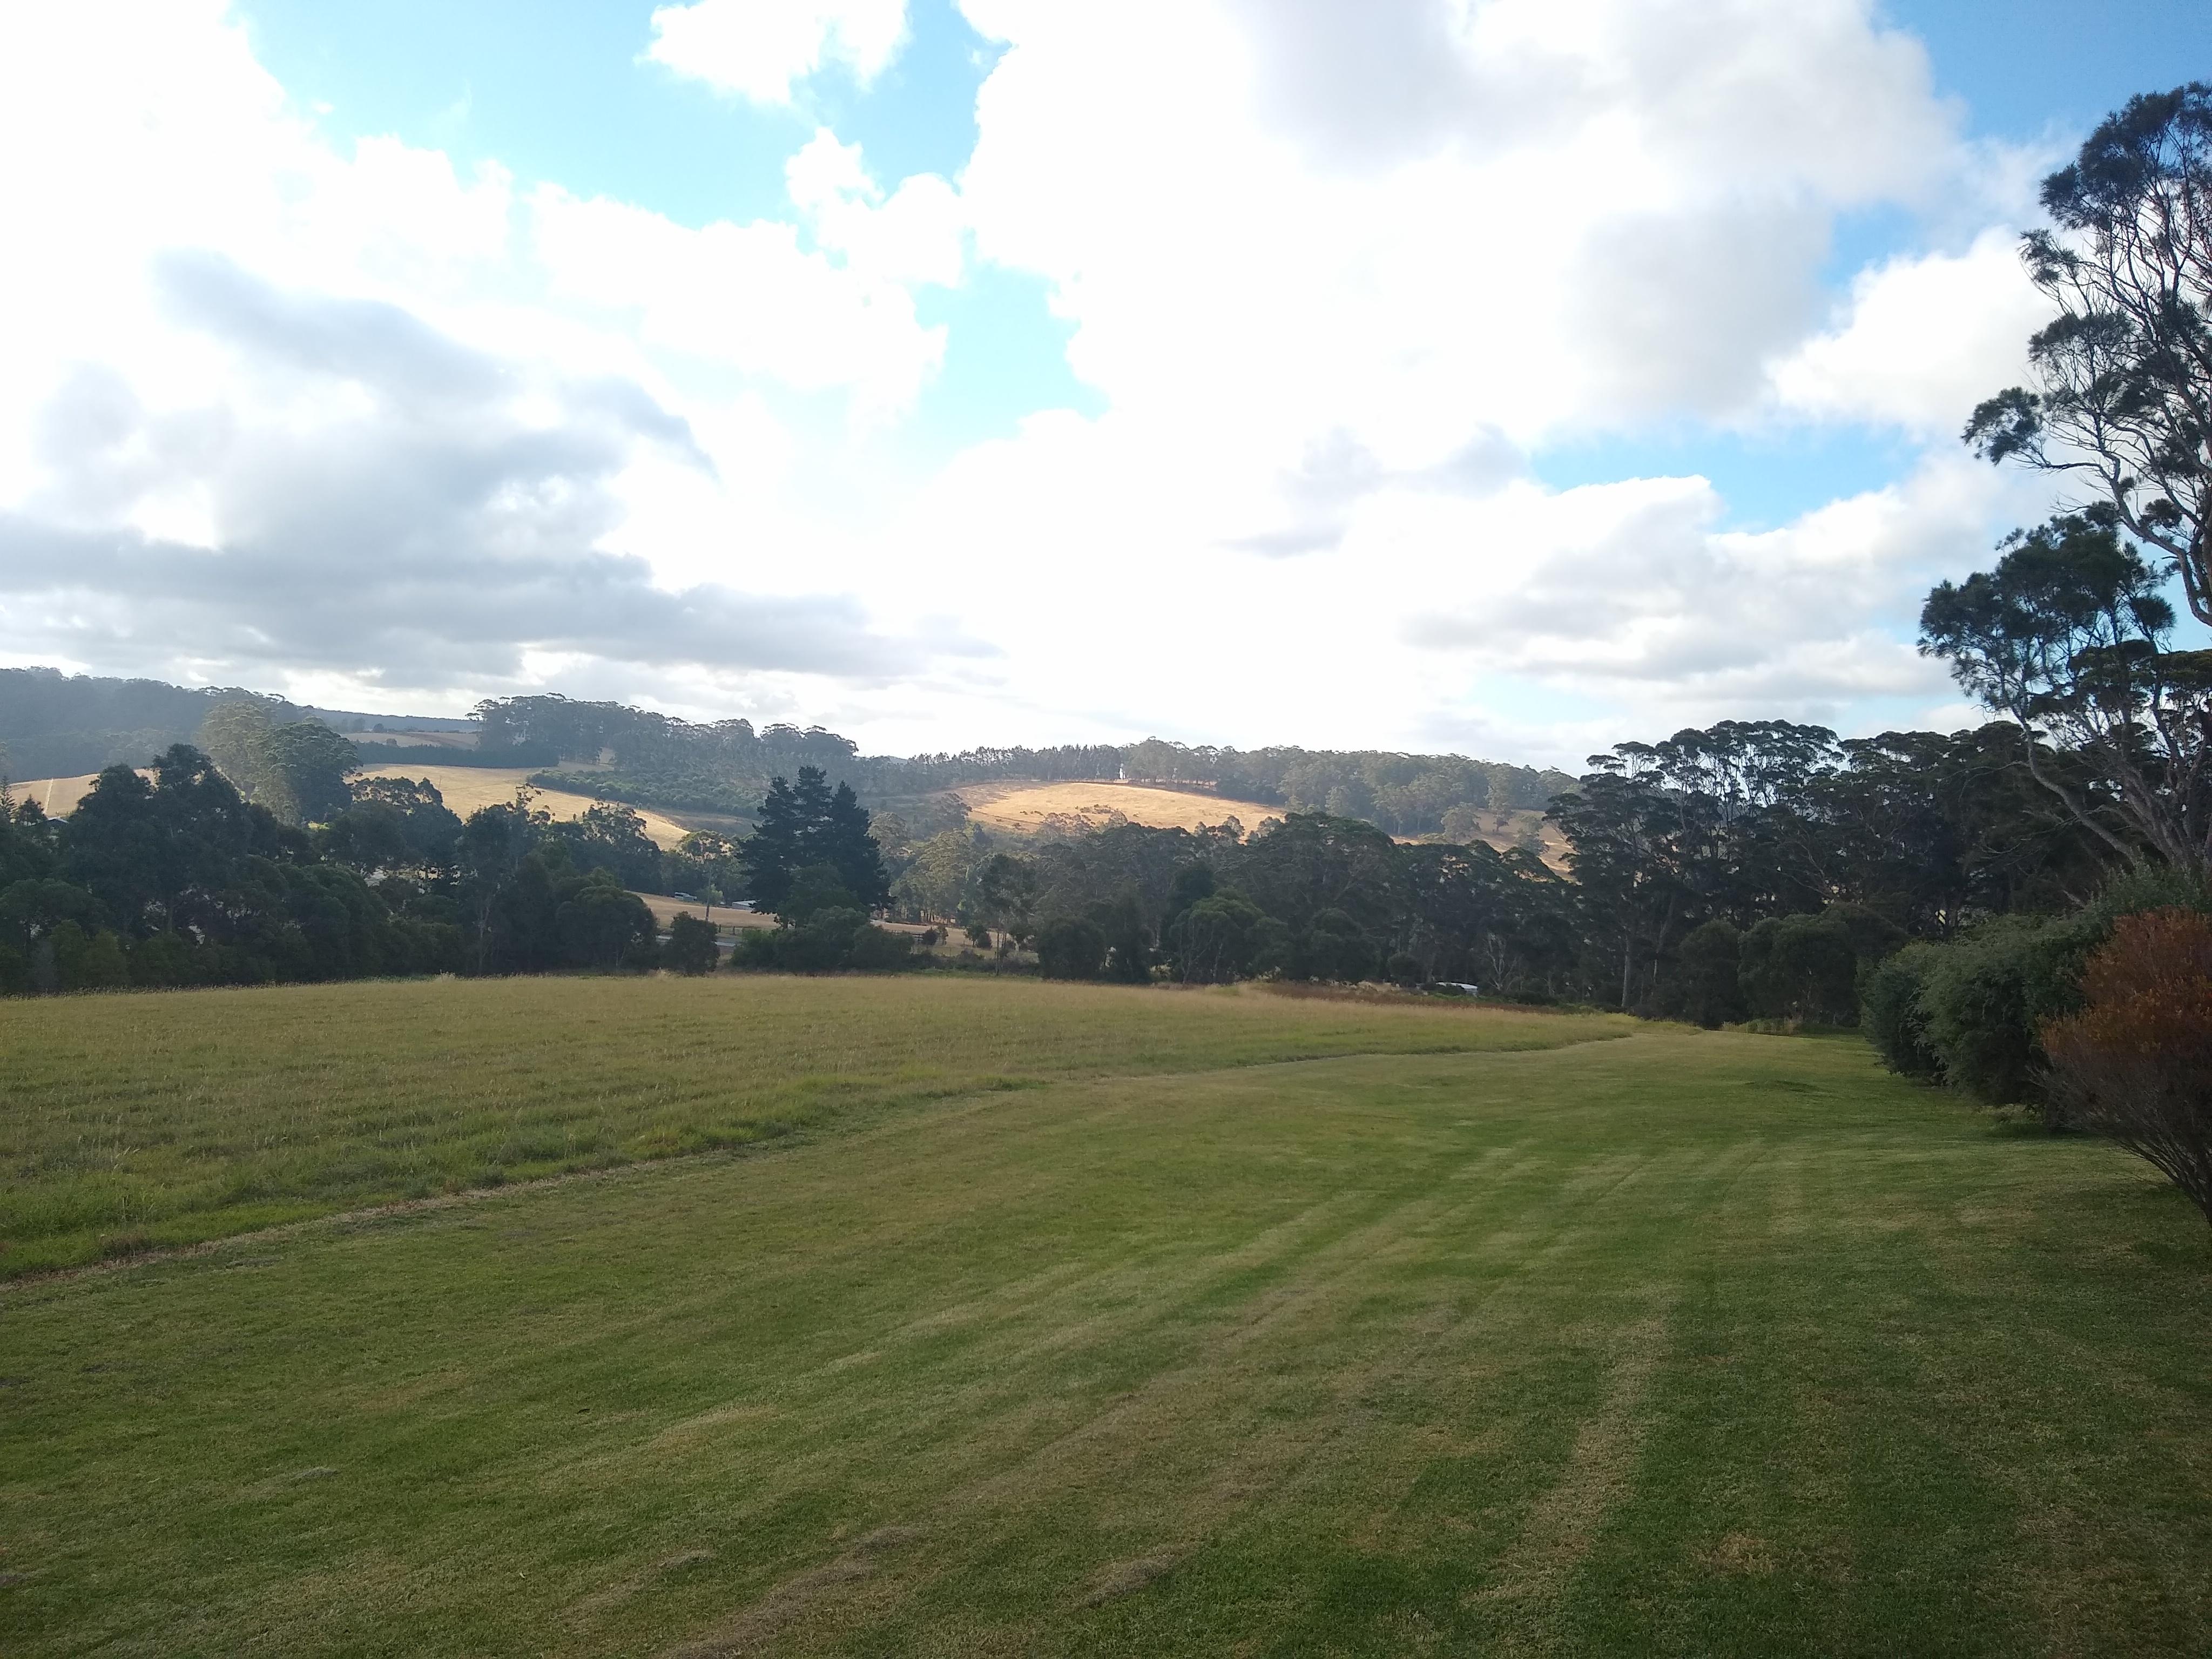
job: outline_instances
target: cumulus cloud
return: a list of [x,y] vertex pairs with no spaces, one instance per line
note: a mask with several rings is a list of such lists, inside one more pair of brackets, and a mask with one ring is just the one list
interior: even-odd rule
[[777,496],[793,445],[768,402],[781,390],[839,397],[866,421],[909,402],[943,352],[943,332],[916,322],[907,280],[958,280],[958,232],[940,229],[942,182],[885,191],[830,139],[844,173],[819,205],[838,228],[806,246],[805,220],[685,228],[629,205],[516,188],[499,166],[463,175],[445,155],[379,137],[337,152],[295,112],[216,0],[88,0],[82,7],[11,11],[0,27],[0,152],[47,160],[6,170],[15,242],[40,254],[0,268],[0,643],[9,658],[283,684],[460,690],[626,663],[633,673],[793,687],[793,676],[870,686],[983,649],[945,618],[880,625],[850,584],[823,591],[824,531],[795,521]]
[[[60,389],[41,414],[49,487],[0,526],[0,635],[45,637],[78,661],[206,661],[337,673],[360,683],[434,688],[520,677],[530,653],[562,651],[629,663],[695,664],[878,679],[912,671],[924,655],[909,641],[883,636],[849,597],[747,596],[720,583],[665,587],[646,561],[603,548],[621,514],[614,484],[641,450],[711,472],[689,426],[631,382],[563,380],[506,363],[438,333],[397,307],[280,291],[216,255],[173,256],[161,261],[157,278],[174,314],[232,356],[232,386],[271,378],[288,395],[268,402],[232,400],[188,417],[153,418],[118,376],[89,368]],[[194,542],[148,534],[140,526],[145,501],[181,488],[199,496],[204,537]]]
[[[1865,0],[960,0],[1000,52],[978,95],[975,152],[952,177],[877,178],[858,147],[820,129],[787,161],[787,212],[705,226],[383,138],[336,150],[293,111],[217,0],[87,0],[0,21],[0,153],[52,164],[3,163],[21,258],[0,266],[0,654],[301,684],[467,689],[530,684],[836,722],[888,746],[1128,735],[1368,744],[1490,732],[1533,757],[1570,760],[1616,736],[1732,714],[1823,717],[1943,691],[1909,646],[1911,612],[1929,580],[1968,568],[2023,503],[1950,441],[1971,400],[2008,380],[2031,319],[2006,228],[2021,158],[1966,143],[1917,45]],[[1554,445],[1775,422],[1875,425],[1928,442],[1937,459],[1756,536],[1728,530],[1729,504],[1702,478],[1636,478],[1563,492],[1538,483]],[[894,61],[906,24],[897,0],[704,1],[656,12],[651,58],[740,97],[788,104],[826,69],[865,82]],[[1003,434],[952,453],[907,423],[960,344],[926,307],[987,266],[1042,281],[1088,410],[998,409]],[[1826,267],[1839,215],[1901,207],[1932,229],[1836,295]]]
[[580,301],[632,329],[647,343],[690,358],[711,361],[805,391],[850,387],[864,416],[892,412],[911,402],[945,352],[945,331],[920,325],[910,292],[898,282],[858,264],[838,264],[800,246],[797,226],[767,220],[743,225],[721,221],[695,230],[641,208],[604,198],[580,200],[550,185],[540,187],[531,202],[537,247],[557,296]]
[[2013,234],[1990,228],[1962,253],[1898,257],[1859,275],[1839,326],[1807,340],[1771,369],[1772,389],[1784,409],[1823,418],[1889,423],[1920,434],[1954,435],[1978,401],[2025,378],[2027,338],[2047,319],[2048,307],[2027,279]]
[[[1921,188],[1932,157],[1948,149],[1955,115],[1934,99],[1925,51],[1910,33],[1882,27],[1868,0],[1805,0],[1786,6],[1747,0],[1232,0],[1231,11],[1249,39],[1255,112],[1326,166],[1383,168],[1450,149],[1480,156],[1562,147],[1595,125],[1610,133],[1615,175],[1711,173],[1758,189],[1813,189],[1832,200],[1866,200]],[[1602,186],[1586,174],[1562,183],[1573,191]],[[1012,6],[987,11],[1018,27]]]
[[866,168],[860,145],[842,143],[825,127],[787,163],[788,197],[811,228],[817,245],[842,255],[848,268],[862,276],[889,283],[956,286],[964,276],[964,206],[948,182],[934,174],[910,175],[888,197]]
[[863,83],[872,81],[891,64],[906,37],[905,0],[696,0],[696,4],[662,6],[651,15],[654,36],[646,55],[683,76],[703,81],[717,90],[768,104],[789,104],[798,85],[830,62],[842,65]]
[[1074,330],[1070,362],[1121,410],[1249,437],[1273,472],[1338,429],[1393,468],[1431,465],[1489,430],[1525,446],[1686,414],[1723,419],[1748,414],[1765,392],[1767,364],[1822,321],[1820,274],[1835,215],[1871,203],[1937,198],[1960,171],[1957,112],[1932,94],[1924,52],[1856,0],[1790,5],[1607,0],[1492,0],[1485,3],[1136,0],[1107,9],[968,0],[969,17],[1008,47],[978,99],[979,143],[962,185],[980,254],[1043,276]]
[[[1343,731],[1337,678],[1271,672],[1273,661],[1367,664],[1378,683],[1349,696],[1365,729],[1451,724],[1504,677],[1578,708],[1611,705],[1624,720],[1771,709],[1833,715],[1868,699],[1926,697],[1942,686],[1906,643],[1919,592],[1987,550],[1998,483],[1948,453],[1912,481],[1809,513],[1763,538],[1724,532],[1728,506],[1702,478],[1626,480],[1607,489],[1548,492],[1529,477],[1547,446],[1699,421],[1735,430],[1812,413],[1876,423],[1944,407],[1989,359],[1951,337],[1956,368],[1895,332],[1873,276],[1838,317],[1822,281],[1838,216],[1881,202],[1949,222],[1961,200],[1986,204],[1993,157],[1960,138],[1960,111],[1935,94],[1923,48],[1859,0],[1713,5],[1631,0],[1492,0],[1461,3],[1134,0],[1109,10],[965,0],[970,21],[1006,48],[978,99],[979,142],[962,186],[979,257],[1042,275],[1073,331],[1069,360],[1107,398],[1102,417],[1033,422],[1001,453],[963,458],[915,520],[1006,581],[1041,526],[1055,532],[1027,572],[1120,640],[1119,658],[1207,710],[1237,709],[1243,735]],[[2001,228],[1954,260],[1948,315],[1983,301],[1975,341],[2025,336],[1989,249],[2007,244]],[[1218,669],[1142,617],[1152,582],[1185,615],[1237,616],[1237,649]],[[1080,694],[1024,653],[1009,672],[1073,704]],[[1079,582],[1091,556],[1113,579]]]
[[1501,506],[1521,556],[1492,590],[1472,603],[1444,603],[1408,622],[1408,642],[1481,666],[1710,718],[1743,707],[1827,718],[1863,697],[1936,696],[1946,684],[1942,673],[1918,658],[1899,623],[1898,599],[1927,586],[1982,535],[2003,482],[1965,458],[1943,458],[1897,484],[1838,501],[1773,531],[1753,533],[1721,530],[1722,501],[1705,479],[1645,480],[1586,488]]

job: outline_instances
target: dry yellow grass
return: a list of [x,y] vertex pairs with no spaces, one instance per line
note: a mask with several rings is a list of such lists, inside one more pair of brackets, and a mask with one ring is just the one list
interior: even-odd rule
[[[1547,821],[1540,811],[1514,809],[1498,814],[1486,811],[1482,814],[1482,826],[1474,837],[1501,852],[1510,850],[1531,828],[1536,832],[1540,842],[1540,856],[1552,867],[1565,872],[1569,847],[1558,825]],[[1502,816],[1504,827],[1495,827]]]
[[90,788],[98,773],[71,776],[22,781],[10,783],[10,791],[15,799],[35,801],[49,817],[67,817]]
[[[363,766],[361,775],[427,779],[439,790],[447,807],[464,817],[485,806],[511,802],[516,788],[530,777],[529,769],[369,763]],[[533,805],[562,820],[576,818],[599,801],[589,796],[560,790],[539,789]],[[634,808],[644,820],[646,834],[664,849],[677,847],[690,831],[672,820],[648,808]]]
[[1236,818],[1249,832],[1266,818],[1281,817],[1284,808],[1191,791],[1108,782],[989,784],[966,786],[954,792],[968,805],[973,820],[990,829],[1032,834],[1053,820],[1097,824],[1112,821],[1116,815],[1147,827],[1193,830]]
[[[1015,783],[967,785],[952,791],[968,805],[973,821],[992,830],[1030,835],[1048,825],[1103,824],[1119,816],[1147,827],[1194,830],[1234,818],[1249,833],[1267,819],[1282,817],[1287,808],[1187,790],[1109,782]],[[1500,815],[1486,812],[1477,838],[1502,852],[1509,849],[1533,827],[1541,838],[1543,859],[1555,868],[1564,869],[1566,844],[1557,826],[1546,822],[1540,811],[1510,810],[1503,813],[1504,827],[1494,827]],[[1434,837],[1399,837],[1403,842]]]
[[[706,917],[708,908],[697,898],[680,899],[672,896],[638,892],[635,895],[647,905],[658,926],[665,930],[678,914],[688,914],[696,917]],[[719,903],[712,907],[711,921],[719,931],[728,932],[775,927],[777,920],[770,915]]]

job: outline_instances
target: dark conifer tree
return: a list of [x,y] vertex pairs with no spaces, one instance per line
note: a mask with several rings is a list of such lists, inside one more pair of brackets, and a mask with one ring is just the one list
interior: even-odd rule
[[746,874],[748,895],[757,908],[778,912],[797,871],[808,862],[797,793],[783,777],[773,778],[758,813],[756,831],[739,846],[738,855]]
[[822,768],[803,765],[799,767],[791,792],[799,839],[799,866],[834,862],[834,851],[829,829],[832,794]]
[[890,902],[890,881],[878,842],[872,835],[871,814],[860,805],[851,786],[841,783],[830,800],[824,827],[824,860],[836,868],[847,889],[868,909],[879,909]]

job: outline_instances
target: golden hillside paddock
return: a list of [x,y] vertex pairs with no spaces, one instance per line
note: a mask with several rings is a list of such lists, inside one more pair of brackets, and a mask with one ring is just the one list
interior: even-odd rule
[[974,820],[988,829],[1030,834],[1048,826],[1097,825],[1121,818],[1149,827],[1194,830],[1236,819],[1247,831],[1255,830],[1264,819],[1281,817],[1285,809],[1189,790],[1110,782],[1011,783],[968,785],[953,791],[968,806]]
[[[444,767],[401,763],[382,764],[365,763],[359,775],[426,779],[438,789],[447,807],[464,818],[483,807],[511,802],[516,790],[531,775],[528,769]],[[533,805],[560,820],[574,819],[599,802],[592,797],[566,791],[538,788]],[[632,807],[644,821],[646,834],[665,850],[678,846],[689,831],[672,819],[649,808]]]
[[[447,807],[464,818],[486,805],[512,802],[516,788],[531,775],[527,769],[367,763],[357,775],[361,777],[386,776],[428,781],[438,789]],[[71,777],[29,780],[10,785],[15,799],[36,801],[49,817],[67,817],[89,790],[98,774],[88,774]],[[598,802],[594,798],[565,790],[538,789],[533,804],[558,820],[573,820]],[[678,847],[690,831],[672,818],[647,808],[634,808],[644,820],[646,834],[665,850]]]
[[[1248,834],[1292,809],[1173,787],[1103,782],[1002,782],[963,786],[951,791],[967,804],[973,820],[988,830],[1031,835],[1045,828],[1098,827],[1121,818],[1151,828],[1195,830],[1235,819]],[[1504,852],[1533,831],[1541,844],[1541,856],[1555,868],[1565,868],[1565,836],[1536,810],[1506,809],[1498,812],[1484,811],[1477,838]],[[1407,842],[1441,839],[1431,836],[1397,838]]]
[[10,782],[9,792],[16,801],[34,801],[48,817],[65,817],[73,811],[79,800],[88,793],[99,774],[90,773],[73,776],[45,778]]

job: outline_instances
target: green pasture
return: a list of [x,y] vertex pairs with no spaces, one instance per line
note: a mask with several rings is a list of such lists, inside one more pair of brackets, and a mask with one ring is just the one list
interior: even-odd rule
[[[457,1127],[419,1144],[458,1144],[541,1093],[624,1134],[806,1116],[804,1135],[458,1200],[329,1215],[180,1254],[0,1285],[0,1650],[10,1655],[744,1655],[2186,1654],[2212,1638],[2212,1242],[2193,1209],[2109,1146],[2017,1132],[1879,1073],[1858,1042],[1642,1029],[1469,1012],[1027,986],[842,981],[465,985],[61,1001],[7,1012],[11,1203],[78,1178],[51,1122],[100,1092],[121,1126],[157,1122],[176,1191],[283,1126],[272,1182],[323,1142],[379,1146],[368,1085],[346,1085],[300,1034],[318,1030]],[[506,1036],[534,1000],[599,1023],[539,1063]],[[170,1073],[127,1057],[163,1041],[206,1060],[135,1118],[126,1094]],[[742,1109],[696,1077],[743,1068]]]
[[1549,1047],[1629,1030],[1627,1019],[1455,1010],[1386,996],[1304,1000],[1249,989],[1190,992],[1048,986],[1032,980],[808,979],[732,975],[714,978],[539,977],[481,981],[400,981],[0,1001],[0,1277],[189,1243],[337,1211],[763,1141],[890,1107],[1100,1073],[1175,1073],[1328,1055]]

